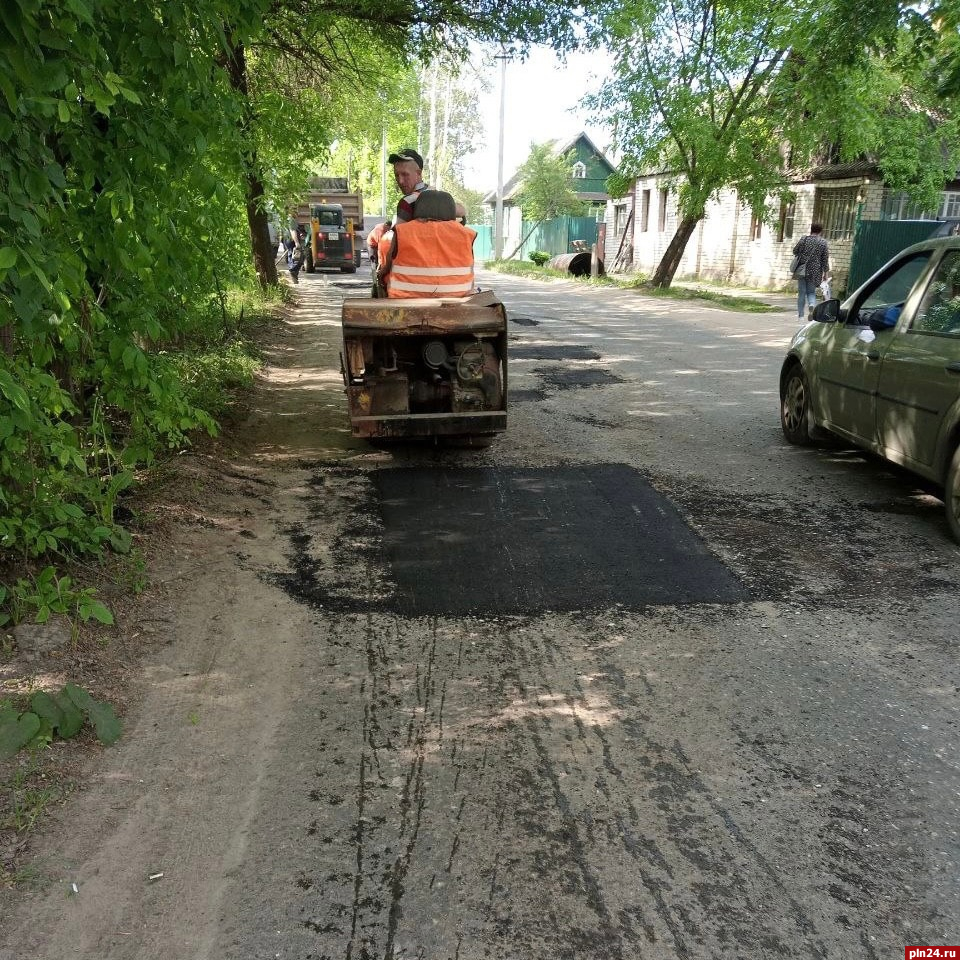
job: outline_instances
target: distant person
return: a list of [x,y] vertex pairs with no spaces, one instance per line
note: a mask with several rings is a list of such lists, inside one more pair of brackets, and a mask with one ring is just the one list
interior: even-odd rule
[[828,273],[829,265],[829,254],[827,242],[822,236],[822,224],[812,223],[809,234],[801,238],[795,245],[792,252],[798,259],[803,271],[798,278],[798,317],[804,320],[809,310],[816,304],[816,291]]
[[289,267],[292,261],[292,254],[295,247],[295,240],[297,228],[295,209],[291,208],[287,210],[287,220],[286,227],[281,234],[281,241],[284,249],[286,262]]
[[415,150],[408,148],[389,155],[388,162],[393,165],[396,183],[403,196],[397,205],[395,223],[411,221],[415,216],[415,205],[421,192],[430,188],[424,181],[422,176],[423,164],[422,156]]
[[417,298],[466,297],[475,292],[473,244],[476,237],[475,231],[457,222],[455,201],[448,192],[425,190],[417,201],[417,219],[395,224],[389,250],[380,272],[380,278],[389,298]]
[[291,211],[288,223],[288,252],[289,272],[292,280],[296,285],[299,281],[298,276],[303,264],[305,256],[306,232],[306,227],[297,221],[295,210]]

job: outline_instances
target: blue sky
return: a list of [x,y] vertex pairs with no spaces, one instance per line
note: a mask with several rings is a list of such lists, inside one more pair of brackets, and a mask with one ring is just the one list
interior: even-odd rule
[[[550,139],[569,140],[584,130],[601,150],[606,150],[610,135],[604,128],[588,124],[585,110],[575,108],[581,98],[598,87],[607,64],[607,57],[597,53],[571,55],[563,65],[549,49],[536,49],[526,62],[508,61],[506,73],[504,156],[504,181],[508,179],[528,156],[531,142],[541,143]],[[488,82],[489,89],[480,93],[479,102],[484,131],[478,150],[466,160],[465,186],[486,192],[497,188],[500,97],[500,63],[496,63],[481,68],[479,72]]]

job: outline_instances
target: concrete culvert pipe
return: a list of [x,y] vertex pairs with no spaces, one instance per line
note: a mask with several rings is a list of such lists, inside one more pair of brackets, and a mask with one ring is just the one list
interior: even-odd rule
[[[569,272],[573,277],[591,276],[591,253],[587,251],[583,251],[555,256],[546,265],[552,269]],[[603,261],[598,261],[598,275],[604,275]]]

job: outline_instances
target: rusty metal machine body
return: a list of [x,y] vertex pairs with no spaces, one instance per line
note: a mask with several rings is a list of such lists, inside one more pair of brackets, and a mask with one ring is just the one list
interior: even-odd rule
[[489,291],[464,298],[410,299],[346,299],[342,309],[343,345],[341,363],[353,435],[373,439],[436,437],[488,440],[507,427],[507,320],[505,308]]

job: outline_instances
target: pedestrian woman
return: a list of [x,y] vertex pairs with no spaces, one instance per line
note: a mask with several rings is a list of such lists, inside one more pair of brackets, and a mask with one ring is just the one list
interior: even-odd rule
[[828,263],[829,257],[828,246],[822,235],[822,224],[812,223],[809,234],[801,238],[793,248],[793,253],[798,259],[799,264],[798,268],[799,274],[795,274],[798,280],[798,318],[804,319],[808,310],[816,304],[816,289],[820,286],[828,272]]

